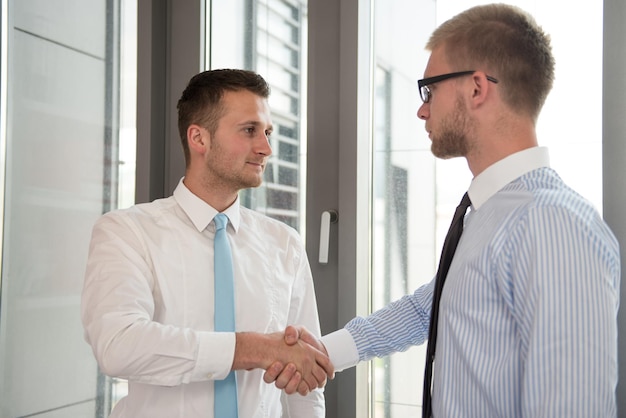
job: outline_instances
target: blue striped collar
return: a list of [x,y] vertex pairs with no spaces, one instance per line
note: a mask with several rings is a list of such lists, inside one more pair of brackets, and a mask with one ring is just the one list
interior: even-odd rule
[[492,196],[500,190],[506,185],[522,175],[538,168],[550,166],[548,149],[545,147],[533,147],[528,149],[512,154],[493,164],[486,169],[472,180],[468,192],[471,200],[473,209],[476,210]]

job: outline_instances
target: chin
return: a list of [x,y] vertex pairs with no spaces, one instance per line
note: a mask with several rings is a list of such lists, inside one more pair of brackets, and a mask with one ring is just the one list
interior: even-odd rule
[[245,188],[256,188],[261,186],[263,182],[263,179],[261,178],[259,179],[251,180],[246,184]]

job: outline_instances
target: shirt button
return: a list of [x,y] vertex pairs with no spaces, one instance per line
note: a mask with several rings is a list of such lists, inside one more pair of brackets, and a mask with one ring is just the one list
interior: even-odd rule
[[207,376],[207,378],[212,379],[213,375],[213,373],[208,373]]

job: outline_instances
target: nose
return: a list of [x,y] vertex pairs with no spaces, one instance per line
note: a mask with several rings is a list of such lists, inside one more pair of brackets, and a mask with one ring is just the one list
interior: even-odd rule
[[427,103],[423,103],[418,109],[417,113],[417,117],[420,119],[425,120],[428,118],[429,114],[428,104]]
[[259,139],[258,144],[256,150],[257,153],[269,157],[272,153],[272,149],[270,143],[270,139],[268,135],[264,134],[259,137]]

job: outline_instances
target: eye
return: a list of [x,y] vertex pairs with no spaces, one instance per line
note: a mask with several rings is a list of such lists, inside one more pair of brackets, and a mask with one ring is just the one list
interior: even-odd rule
[[253,135],[255,133],[256,129],[256,128],[252,126],[250,127],[246,127],[245,126],[244,131],[246,134]]
[[431,91],[429,86],[422,86],[422,87],[420,90],[420,94],[421,98],[424,103],[429,103],[432,96]]

